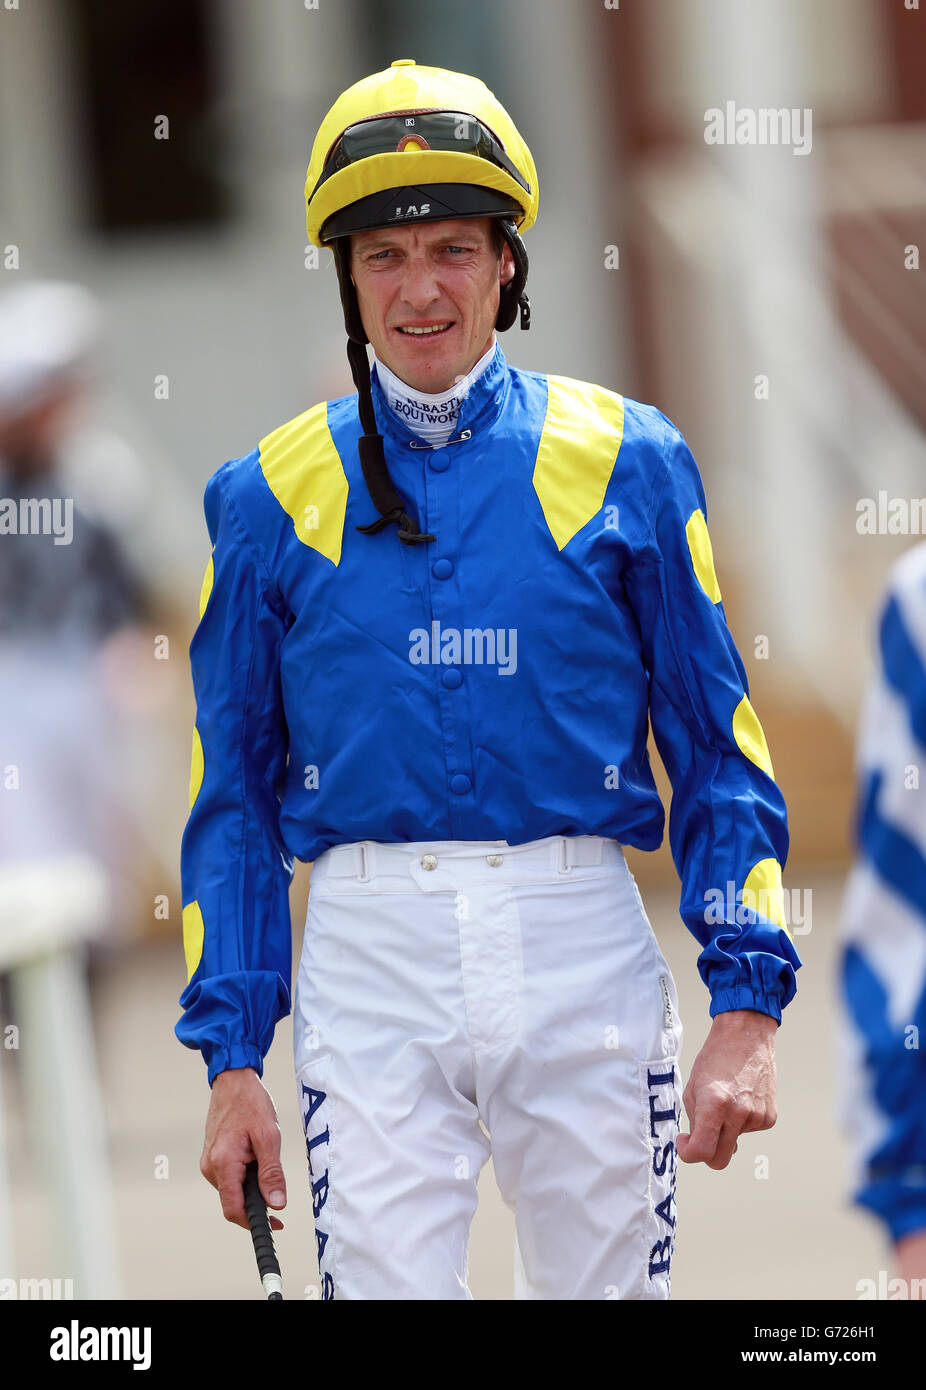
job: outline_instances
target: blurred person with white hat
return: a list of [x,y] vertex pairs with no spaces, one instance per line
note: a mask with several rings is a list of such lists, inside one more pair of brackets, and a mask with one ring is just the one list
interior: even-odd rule
[[[133,848],[119,803],[118,709],[111,698],[106,660],[108,645],[134,630],[146,612],[146,593],[106,520],[84,511],[68,480],[64,457],[90,391],[101,326],[101,308],[83,286],[59,281],[25,281],[0,292],[0,729],[2,733],[2,787],[0,791],[0,969],[10,997],[10,1014],[24,1037],[20,1060],[32,1134],[56,1206],[55,1245],[80,1298],[118,1297],[119,1285],[103,1104],[97,1075],[87,964],[100,942],[118,936],[127,897],[124,868]],[[0,1259],[5,1270],[13,1269],[11,1223],[0,1210]]]
[[102,645],[115,634],[138,623],[146,612],[146,594],[117,537],[102,519],[85,513],[62,468],[62,450],[78,424],[91,383],[102,318],[96,298],[81,285],[56,281],[26,281],[0,293],[0,640],[5,658],[0,666],[0,712],[6,737],[6,761],[21,769],[20,785],[0,800],[0,860],[82,848],[115,867],[111,779],[105,776],[110,753],[110,718],[99,658]]

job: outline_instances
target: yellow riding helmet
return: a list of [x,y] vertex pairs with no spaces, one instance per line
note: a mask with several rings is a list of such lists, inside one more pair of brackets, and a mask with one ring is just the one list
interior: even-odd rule
[[[341,236],[346,224],[335,216],[363,200],[399,189],[454,185],[489,191],[489,204],[472,202],[472,216],[481,208],[508,214],[522,233],[536,221],[539,201],[538,177],[532,155],[506,110],[480,79],[441,68],[420,66],[410,59],[399,59],[386,69],[358,81],[339,96],[324,119],[314,142],[305,185],[308,240],[320,248],[331,240],[330,228],[339,222]],[[411,217],[390,215],[388,221],[424,220],[466,214],[436,207],[423,215],[418,203]]]

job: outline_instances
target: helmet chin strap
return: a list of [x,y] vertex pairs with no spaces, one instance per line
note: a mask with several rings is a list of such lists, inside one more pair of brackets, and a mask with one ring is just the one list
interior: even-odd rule
[[381,515],[374,522],[355,528],[365,534],[374,534],[393,522],[398,523],[400,540],[406,544],[421,544],[437,539],[433,534],[422,534],[417,523],[405,510],[405,504],[396,490],[387,468],[382,437],[377,430],[373,404],[369,363],[365,346],[351,339],[347,349],[353,377],[358,389],[360,417],[364,432],[358,442],[359,455],[366,485],[372,500]]
[[520,310],[520,328],[527,331],[530,327],[531,315],[529,298],[525,288],[529,267],[528,255],[522,239],[512,218],[502,217],[497,220],[504,237],[512,252],[514,263],[514,273],[510,281],[501,289],[499,308],[496,321],[496,330],[504,331],[511,327]]
[[[366,346],[369,340],[362,323],[356,291],[350,273],[350,236],[342,236],[332,243],[348,340],[347,350],[352,376],[358,391],[358,407],[363,432],[358,442],[358,450],[365,482],[372,501],[380,515],[375,521],[355,528],[363,534],[374,534],[395,521],[400,540],[408,546],[436,541],[436,536],[430,533],[423,534],[396,489],[387,468],[382,437],[377,429],[373,402],[370,369]],[[530,327],[530,303],[524,288],[529,260],[513,219],[501,218],[501,229],[513,254],[515,269],[511,280],[501,289],[495,328],[503,331],[512,325],[520,309],[520,328]]]
[[433,534],[422,534],[417,523],[407,512],[406,505],[396,490],[386,464],[383,440],[377,429],[372,394],[369,362],[365,345],[369,341],[362,324],[356,292],[349,272],[350,247],[349,236],[336,239],[333,246],[348,339],[347,351],[353,379],[358,391],[358,405],[363,432],[357,444],[362,469],[369,494],[380,516],[373,522],[355,529],[365,534],[374,534],[394,522],[399,526],[398,534],[404,544],[421,544],[437,539]]

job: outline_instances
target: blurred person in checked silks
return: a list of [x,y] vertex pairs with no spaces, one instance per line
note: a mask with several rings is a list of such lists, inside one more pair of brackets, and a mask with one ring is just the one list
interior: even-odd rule
[[880,606],[877,628],[876,667],[869,686],[858,737],[858,790],[855,821],[856,858],[846,884],[842,909],[839,995],[841,1010],[840,1057],[842,1122],[850,1143],[853,1201],[878,1219],[894,1253],[900,1282],[864,1278],[856,1290],[865,1297],[923,1298],[926,1287],[926,963],[926,786],[921,785],[926,764],[926,543],[918,543],[893,565]]
[[[516,1213],[515,1296],[544,1299],[667,1299],[674,1239],[676,1158],[724,1169],[743,1134],[775,1123],[774,1037],[800,965],[782,913],[781,873],[788,849],[787,813],[720,599],[699,472],[679,430],[658,410],[586,382],[510,367],[495,332],[531,321],[522,235],[538,216],[538,177],[530,151],[503,106],[477,78],[401,59],[341,94],[315,138],[306,184],[308,240],[334,251],[357,393],[316,404],[213,473],[204,494],[212,545],[190,654],[197,705],[189,817],[182,845],[184,943],[189,974],[177,1035],[202,1053],[212,1088],[201,1167],[230,1221],[245,1224],[240,1183],[253,1156],[269,1207],[286,1205],[276,1112],[259,1078],[276,1022],[289,1011],[291,931],[287,891],[295,858],[314,863],[294,1012],[296,1087],[305,1130],[323,1297],[353,1299],[468,1299],[467,1250],[480,1170],[491,1152],[502,1195]],[[647,755],[648,715],[674,788],[669,836],[714,1021],[683,1093],[691,1132],[678,1135],[680,1026],[676,990],[622,850],[660,845],[665,821]]]

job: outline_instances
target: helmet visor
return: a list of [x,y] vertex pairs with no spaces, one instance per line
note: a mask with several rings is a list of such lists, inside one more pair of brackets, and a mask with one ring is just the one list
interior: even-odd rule
[[530,195],[530,185],[507,156],[501,143],[490,129],[470,114],[452,111],[414,111],[375,117],[349,126],[332,146],[311,196],[333,175],[346,167],[372,156],[403,151],[410,145],[425,149],[473,154],[485,159],[504,170]]

